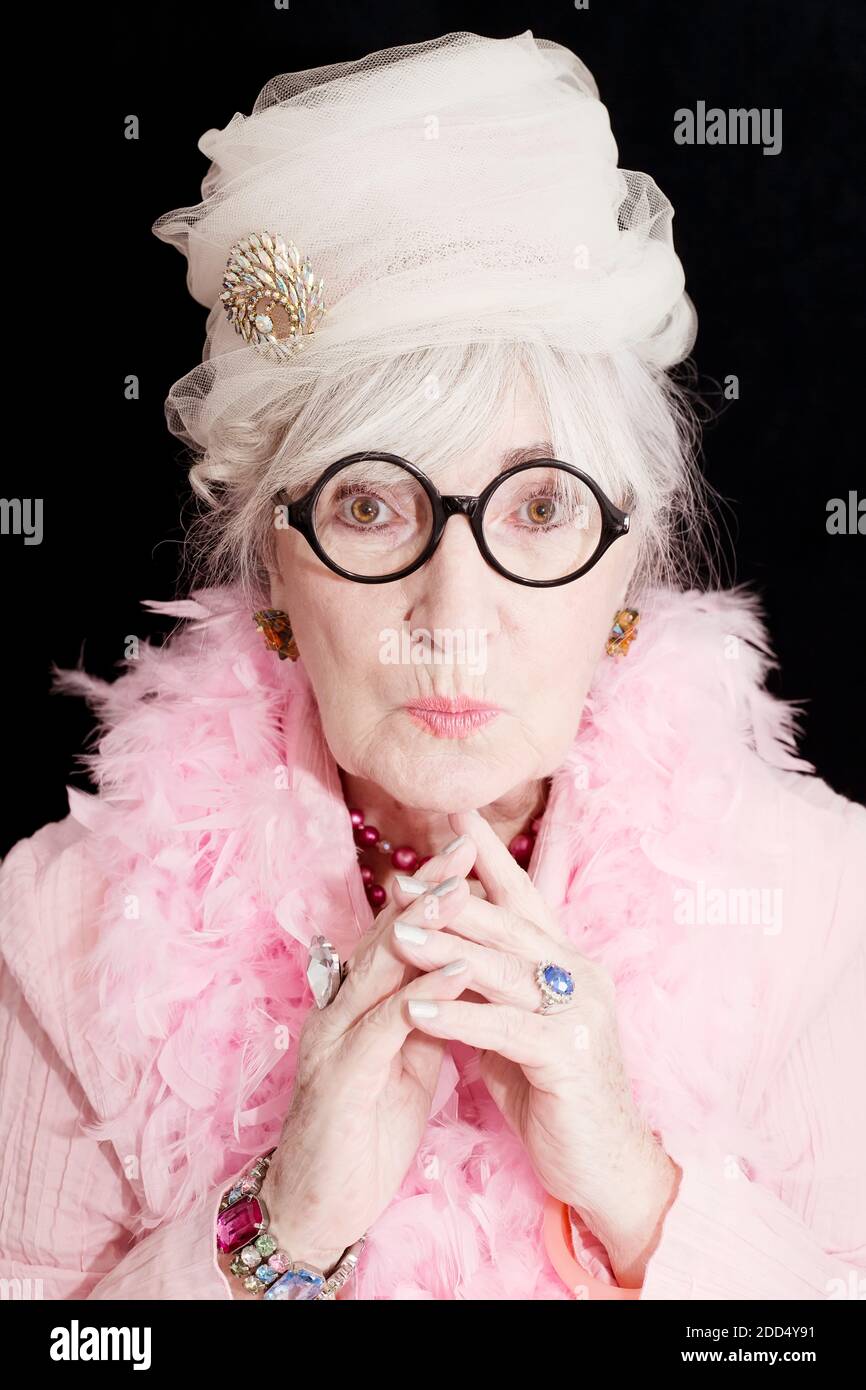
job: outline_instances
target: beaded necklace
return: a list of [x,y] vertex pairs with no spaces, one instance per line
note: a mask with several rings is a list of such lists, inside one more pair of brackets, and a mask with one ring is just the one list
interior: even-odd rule
[[[383,837],[376,826],[367,824],[363,810],[355,808],[349,810],[356,846],[368,850],[374,849],[384,855],[389,856],[392,866],[400,873],[413,874],[433,856],[420,856],[411,845],[394,846],[391,841]],[[534,817],[526,831],[516,834],[508,844],[509,851],[521,867],[526,869],[530,861],[542,817]],[[360,869],[367,897],[374,912],[379,912],[387,900],[387,893],[383,885],[376,880],[373,869],[366,865],[361,865]],[[478,878],[474,866],[469,872],[468,877]]]

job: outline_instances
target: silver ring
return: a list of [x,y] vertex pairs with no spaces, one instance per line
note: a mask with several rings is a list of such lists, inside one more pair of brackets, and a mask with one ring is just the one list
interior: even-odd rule
[[306,976],[318,1009],[326,1008],[336,996],[346,977],[348,969],[347,963],[341,962],[335,947],[322,935],[314,935],[310,942]]
[[542,961],[537,966],[535,978],[542,995],[542,1002],[538,1009],[539,1013],[546,1013],[568,1004],[572,999],[574,992],[574,978],[570,971],[554,962]]

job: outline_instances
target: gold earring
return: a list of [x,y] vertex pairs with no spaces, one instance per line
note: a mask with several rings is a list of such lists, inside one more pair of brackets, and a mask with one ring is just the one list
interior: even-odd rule
[[295,662],[299,656],[299,651],[293,635],[288,614],[281,610],[264,609],[253,613],[253,620],[261,633],[269,650],[276,652],[281,660],[288,658]]
[[637,610],[625,608],[621,610],[616,614],[606,645],[606,651],[609,656],[623,655],[627,654],[629,647],[636,637],[640,616]]

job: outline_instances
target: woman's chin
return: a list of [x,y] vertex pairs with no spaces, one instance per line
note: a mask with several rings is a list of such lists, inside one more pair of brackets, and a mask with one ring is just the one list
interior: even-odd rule
[[494,750],[487,739],[485,747],[474,751],[470,745],[476,740],[451,741],[431,738],[419,747],[416,743],[391,748],[374,762],[374,770],[363,770],[361,774],[373,781],[395,800],[419,810],[449,814],[485,807],[534,774],[513,751],[510,758],[506,750]]

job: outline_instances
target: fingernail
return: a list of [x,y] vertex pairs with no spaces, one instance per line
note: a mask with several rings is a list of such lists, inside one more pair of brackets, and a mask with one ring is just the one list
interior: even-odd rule
[[466,959],[460,958],[450,963],[441,969],[441,974],[446,975],[455,975],[466,970],[468,964]]
[[440,850],[440,854],[445,855],[449,854],[456,850],[459,846],[465,842],[467,838],[466,834],[462,834],[451,841]]
[[452,876],[442,882],[428,891],[430,896],[440,897],[454,890],[462,880],[457,876]]
[[416,896],[420,896],[429,890],[429,883],[399,873],[395,875],[396,881],[403,892],[409,895]]
[[422,945],[427,941],[429,932],[411,923],[398,918],[394,923],[394,934],[399,939],[413,944]]
[[436,1017],[439,1011],[438,1005],[430,1001],[422,1000],[410,1000],[408,1003],[409,1014],[414,1018],[425,1019]]

